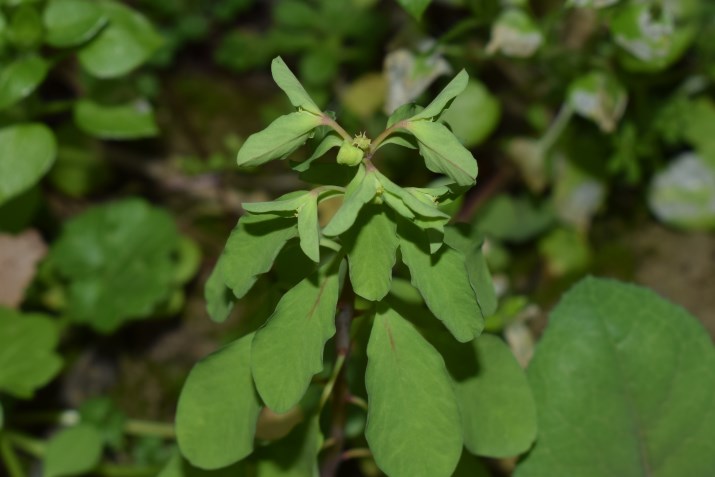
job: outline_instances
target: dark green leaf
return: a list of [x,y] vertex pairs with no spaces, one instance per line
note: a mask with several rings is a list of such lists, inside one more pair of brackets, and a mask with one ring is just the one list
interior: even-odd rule
[[459,410],[445,365],[440,355],[420,334],[412,325],[396,312],[383,304],[375,317],[367,349],[368,359],[366,382],[369,399],[369,409],[366,436],[377,465],[390,477],[413,477],[419,475],[434,477],[450,477],[457,466],[462,450],[462,435]]
[[313,101],[295,76],[280,57],[276,57],[272,62],[271,67],[272,76],[277,85],[285,92],[294,106],[302,109],[319,116],[322,114],[321,110]]
[[325,344],[335,333],[335,315],[339,291],[344,272],[342,265],[333,264],[325,266],[300,282],[283,296],[266,324],[255,333],[251,358],[251,365],[256,386],[263,400],[268,407],[278,413],[287,412],[300,401],[307,389],[313,376],[323,370],[323,351]]
[[48,71],[48,65],[45,60],[37,56],[32,55],[19,58],[4,67],[0,73],[0,109],[6,108],[25,98],[34,92],[39,85],[44,81]]
[[94,426],[83,424],[63,430],[54,435],[48,443],[44,460],[43,477],[58,477],[73,476],[87,473],[99,464],[102,452],[102,436]]
[[79,100],[74,107],[74,120],[77,126],[86,133],[101,139],[136,139],[154,136],[158,134],[158,129],[151,106],[144,101],[115,106],[106,106],[95,103],[89,100]]
[[62,360],[54,351],[59,339],[59,332],[57,326],[49,317],[38,314],[23,314],[0,306],[0,391],[22,398],[28,398],[32,396],[36,389],[43,386],[51,380],[61,368]]
[[593,476],[710,477],[715,469],[715,408],[712,403],[715,392],[715,353],[711,339],[698,321],[683,309],[666,301],[647,289],[603,279],[586,278],[567,293],[551,314],[548,325],[527,371],[537,405],[539,426],[539,438],[535,447],[515,473],[520,477],[564,475]]
[[42,20],[37,7],[26,2],[26,4],[21,5],[13,11],[9,24],[4,36],[19,49],[26,50],[35,49],[42,42],[43,31]]
[[252,452],[256,425],[261,406],[253,384],[250,365],[253,333],[240,339],[208,356],[194,366],[185,384],[178,402],[176,422],[178,443],[184,456],[194,465],[203,469],[216,469],[230,465],[244,458]]
[[224,282],[233,292],[236,298],[242,298],[250,289],[256,281],[259,275],[266,273],[270,270],[276,257],[287,241],[297,236],[298,232],[295,220],[267,214],[252,216],[246,216],[242,217],[228,239],[224,252],[222,269]]
[[80,44],[92,38],[107,23],[107,17],[100,6],[95,2],[87,0],[50,0],[45,9],[43,15],[44,26],[47,34],[46,43],[56,47],[68,47]]
[[384,298],[390,290],[392,278],[392,270],[396,261],[396,253],[399,242],[396,233],[396,225],[383,208],[376,205],[368,205],[362,209],[356,221],[356,225],[347,231],[342,237],[344,245],[348,255],[350,281],[356,294],[368,300],[378,301]]
[[0,159],[0,204],[30,188],[48,171],[55,159],[56,153],[56,144],[54,135],[45,125],[34,123],[26,123],[0,129]]
[[420,152],[424,159],[428,169],[434,172],[445,174],[461,186],[470,186],[475,183],[478,170],[476,161],[469,151],[462,146],[454,135],[442,124],[424,120],[419,121],[411,121],[404,127],[417,138],[419,144]]
[[256,463],[257,475],[261,477],[312,477],[317,476],[319,472],[317,455],[320,452],[322,441],[318,416],[313,416],[303,424],[297,427],[285,438],[257,452],[258,459]]
[[424,12],[427,8],[431,2],[431,0],[398,0],[401,6],[413,17],[417,20],[421,19]]
[[144,16],[132,9],[117,2],[102,2],[102,9],[109,20],[109,25],[93,40],[81,49],[78,56],[83,68],[92,75],[104,79],[121,76],[133,70],[148,60],[153,53],[162,45],[163,41],[151,24]]
[[449,246],[445,246],[437,253],[431,256],[428,239],[425,233],[412,224],[401,222],[398,228],[403,262],[409,267],[412,284],[420,291],[432,313],[445,325],[458,341],[467,342],[479,335],[483,329],[484,323],[474,291],[471,286],[465,265],[464,256]]
[[238,152],[237,163],[239,167],[257,166],[272,160],[285,158],[306,142],[311,131],[320,125],[320,117],[305,111],[299,111],[278,118],[265,129],[250,136]]

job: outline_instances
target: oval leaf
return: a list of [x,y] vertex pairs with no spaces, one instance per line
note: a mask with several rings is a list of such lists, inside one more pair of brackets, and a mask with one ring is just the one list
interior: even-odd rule
[[154,136],[158,134],[158,128],[156,124],[151,106],[145,101],[116,106],[103,106],[88,100],[80,100],[74,106],[74,120],[78,127],[86,133],[102,139],[136,139]]
[[646,289],[609,280],[587,278],[568,292],[551,314],[548,325],[527,372],[537,404],[539,427],[537,444],[515,473],[520,477],[570,475],[582,477],[623,476],[676,477],[710,477],[715,469],[715,408],[712,403],[715,392],[715,353],[710,337],[695,318]]
[[239,461],[252,452],[256,425],[261,406],[253,384],[250,366],[251,345],[253,338],[252,333],[240,339],[208,356],[195,365],[185,383],[178,402],[176,422],[177,438],[182,454],[194,465],[203,469],[215,469],[227,466]]
[[462,450],[462,433],[458,405],[442,357],[420,334],[412,325],[396,312],[382,305],[374,321],[367,349],[368,359],[366,382],[369,399],[368,423],[365,434],[376,463],[390,477],[413,477],[419,475],[434,477],[450,477],[457,466]]
[[43,15],[43,20],[46,32],[46,43],[56,47],[68,47],[80,44],[92,38],[107,23],[107,17],[100,6],[94,2],[86,0],[51,0],[45,9]]
[[0,129],[0,204],[30,188],[47,172],[55,160],[56,152],[56,143],[53,133],[43,124],[27,123]]
[[47,446],[44,462],[43,477],[59,477],[72,476],[87,473],[99,464],[101,458],[103,438],[99,431],[90,425],[82,424],[60,431],[51,438]]
[[48,71],[48,66],[45,60],[37,56],[28,56],[16,60],[4,67],[0,73],[0,109],[4,109],[12,105],[30,95],[44,80]]

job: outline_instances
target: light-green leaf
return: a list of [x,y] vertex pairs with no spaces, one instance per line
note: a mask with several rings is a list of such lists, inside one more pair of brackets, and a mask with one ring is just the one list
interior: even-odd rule
[[354,223],[359,213],[363,206],[374,199],[377,193],[377,178],[374,172],[366,173],[364,168],[361,164],[355,176],[347,186],[342,205],[331,219],[322,232],[327,236],[336,236],[341,234],[348,230]]
[[162,45],[163,40],[145,17],[136,11],[118,2],[102,2],[102,9],[108,18],[109,23],[98,36],[80,50],[78,56],[81,64],[86,71],[95,77],[105,79],[119,77],[133,70],[148,60],[153,53]]
[[362,209],[356,221],[356,226],[347,231],[342,237],[344,245],[348,255],[350,281],[356,294],[368,300],[378,301],[385,297],[390,290],[392,279],[392,270],[396,261],[396,253],[399,242],[396,233],[396,224],[388,215],[383,206],[369,205]]
[[327,153],[330,149],[341,146],[343,142],[343,138],[335,134],[330,134],[324,138],[316,148],[312,155],[306,160],[294,166],[293,169],[299,172],[304,172],[308,170],[313,162]]
[[483,142],[498,124],[501,114],[501,107],[499,102],[480,81],[470,80],[464,91],[455,99],[449,108],[441,115],[441,120],[447,123],[454,134],[465,147],[473,147]]
[[47,172],[54,161],[56,156],[56,143],[52,131],[42,124],[32,123],[26,123],[0,129],[0,204],[23,192],[38,182],[41,177]]
[[436,218],[449,219],[448,215],[438,209],[436,203],[421,200],[407,189],[400,187],[378,171],[375,174],[385,191],[397,197],[411,210],[416,214],[426,218]]
[[323,440],[320,431],[320,424],[318,416],[312,416],[305,422],[297,427],[286,437],[264,448],[257,452],[256,474],[261,477],[317,477],[319,472],[318,457]]
[[239,167],[248,167],[260,165],[272,160],[285,158],[306,142],[311,131],[320,125],[320,117],[305,111],[299,111],[282,116],[273,121],[267,128],[250,136],[239,150],[237,157],[237,163]]
[[51,438],[47,446],[44,462],[43,477],[68,477],[87,473],[99,464],[102,452],[102,434],[93,426],[84,424],[79,425],[60,431]]
[[261,202],[243,203],[242,206],[244,210],[253,214],[261,214],[272,213],[277,215],[282,212],[295,213],[301,205],[305,202],[308,191],[294,191],[280,197],[273,201]]
[[335,316],[339,290],[344,273],[342,265],[334,263],[323,267],[300,282],[282,297],[273,313],[264,326],[257,331],[253,343],[251,366],[256,386],[263,401],[272,410],[279,413],[286,412],[299,402],[305,393],[313,376],[323,370],[323,352],[325,344],[335,333]]
[[715,469],[715,351],[710,337],[699,322],[683,309],[668,302],[647,289],[604,279],[586,278],[567,293],[551,314],[548,325],[527,371],[537,405],[539,428],[539,437],[535,447],[518,468],[516,475],[520,477],[571,475],[582,477],[623,476],[676,477],[710,477]]
[[427,107],[408,120],[410,122],[416,122],[422,120],[429,120],[440,115],[441,112],[459,95],[464,91],[468,84],[469,76],[465,70],[461,70]]
[[316,263],[320,261],[320,228],[318,220],[318,198],[316,194],[309,194],[309,195],[298,210],[298,219],[297,223],[300,241],[300,246],[303,251],[310,259]]
[[399,225],[400,245],[403,262],[409,267],[412,284],[419,290],[432,313],[442,322],[458,341],[467,342],[479,335],[483,329],[484,323],[478,303],[467,273],[464,256],[449,246],[445,246],[431,256],[427,235],[414,225],[402,221]]
[[212,320],[220,323],[225,321],[230,315],[233,309],[235,299],[231,290],[224,282],[224,273],[222,269],[224,259],[222,255],[218,260],[215,266],[205,284],[204,292],[204,296],[207,303],[207,312]]
[[251,356],[251,347],[254,335],[250,334],[208,356],[195,365],[185,383],[178,402],[176,422],[177,438],[182,454],[195,466],[204,469],[215,469],[227,466],[239,461],[252,452],[255,430],[261,406],[252,380],[250,364]]
[[85,0],[51,0],[43,12],[43,20],[46,32],[46,43],[56,47],[68,47],[80,44],[92,38],[107,23],[107,17],[100,6],[96,2]]
[[113,106],[101,105],[86,99],[77,102],[74,107],[74,122],[81,130],[97,138],[118,140],[125,139],[136,139],[150,137],[157,135],[159,131],[156,123],[151,105],[145,101]]
[[228,239],[224,252],[222,270],[225,284],[232,289],[236,298],[242,298],[250,289],[261,274],[268,272],[271,268],[275,259],[288,240],[297,237],[298,233],[295,220],[274,215],[263,214],[255,216],[246,216],[242,217]]
[[31,398],[35,390],[46,384],[57,374],[62,364],[62,359],[54,352],[59,340],[59,333],[56,324],[48,317],[38,314],[22,314],[16,311],[0,307],[0,391],[22,398]]
[[411,121],[406,124],[405,128],[417,138],[421,155],[424,159],[428,169],[434,172],[445,174],[461,186],[470,186],[475,183],[478,171],[477,162],[469,151],[462,146],[455,136],[441,123],[423,120],[421,121]]
[[31,95],[44,80],[48,71],[48,65],[46,61],[38,56],[31,55],[19,58],[4,66],[0,72],[0,109],[4,109]]
[[295,76],[290,70],[281,57],[277,57],[272,60],[271,69],[273,78],[276,83],[286,94],[294,106],[310,112],[319,117],[322,113],[319,107],[313,101]]
[[462,435],[459,411],[453,389],[442,357],[405,318],[383,304],[375,317],[367,349],[368,359],[366,382],[369,399],[369,407],[366,437],[378,467],[391,477],[412,477],[420,475],[435,477],[450,477],[457,466],[462,450]]

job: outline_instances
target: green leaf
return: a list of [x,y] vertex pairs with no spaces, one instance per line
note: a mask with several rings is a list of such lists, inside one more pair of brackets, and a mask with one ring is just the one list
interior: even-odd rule
[[183,455],[194,465],[203,469],[215,469],[228,466],[244,458],[252,452],[255,430],[261,406],[253,384],[250,365],[252,343],[254,335],[250,334],[215,352],[202,360],[194,366],[185,383],[178,402],[176,421],[177,440]]
[[469,343],[457,344],[448,336],[438,341],[437,347],[444,359],[451,376],[460,409],[465,446],[471,453],[483,456],[498,458],[515,456],[529,449],[535,438],[537,428],[535,403],[526,376],[508,347],[502,340],[494,336],[484,334]]
[[322,111],[313,101],[295,76],[287,66],[281,57],[275,57],[271,64],[271,70],[273,78],[276,83],[286,94],[289,98],[293,106],[297,107],[319,116],[322,115]]
[[38,314],[22,314],[16,311],[0,307],[0,391],[7,393],[20,398],[30,398],[36,390],[49,382],[61,368],[62,359],[54,352],[59,340],[59,332],[57,326],[49,317]]
[[230,315],[233,309],[235,300],[231,290],[224,281],[224,273],[222,269],[224,259],[222,255],[218,260],[215,266],[206,282],[204,290],[204,296],[207,303],[207,312],[212,320],[219,323],[224,322]]
[[447,370],[441,356],[420,334],[414,326],[393,310],[382,303],[374,321],[367,349],[368,362],[365,380],[369,398],[368,422],[365,434],[376,463],[384,472],[392,477],[411,477],[419,475],[434,477],[449,477],[456,468],[462,449],[462,434],[459,411]]
[[136,139],[155,136],[159,133],[151,106],[146,101],[141,101],[122,105],[112,106],[101,105],[87,99],[76,102],[74,108],[74,121],[79,128],[86,133],[101,139]]
[[46,42],[55,47],[69,47],[78,45],[94,37],[107,22],[107,17],[100,6],[96,2],[85,0],[51,0],[43,12],[43,20],[46,32]]
[[34,123],[25,123],[0,129],[0,157],[4,159],[0,161],[0,204],[1,204],[25,191],[38,182],[41,177],[48,171],[55,159],[56,153],[56,143],[52,131],[42,124]]
[[4,109],[31,95],[44,80],[48,71],[48,65],[46,61],[38,56],[31,55],[16,59],[11,63],[3,67],[0,73],[0,109]]
[[303,251],[310,259],[316,263],[320,261],[320,228],[318,220],[318,198],[316,194],[310,193],[298,211],[298,219],[297,223],[300,241],[300,246]]
[[151,24],[145,17],[136,11],[117,2],[103,2],[101,6],[109,21],[108,26],[102,30],[100,34],[88,44],[81,49],[78,55],[82,67],[93,76],[104,79],[115,78],[130,72],[148,60],[155,51],[162,45],[163,41]]
[[414,103],[407,103],[395,109],[395,110],[388,118],[386,127],[388,128],[401,121],[410,119],[417,114],[424,110],[424,108]]
[[317,456],[320,451],[323,439],[320,433],[320,428],[318,416],[314,416],[294,429],[288,436],[273,444],[257,451],[256,474],[261,477],[310,477],[319,475],[318,461]]
[[462,455],[458,465],[452,477],[491,477],[492,474],[488,471],[485,465],[478,459],[471,455],[465,450]]
[[467,86],[469,80],[469,76],[465,70],[461,70],[427,107],[411,118],[407,121],[413,122],[417,122],[421,120],[429,120],[440,115],[445,108],[459,95],[464,91]]
[[269,271],[279,253],[288,240],[297,237],[298,233],[295,220],[273,215],[264,214],[255,216],[246,216],[242,217],[228,239],[222,260],[223,279],[226,285],[232,289],[236,298],[241,298],[249,291],[260,275]]
[[325,344],[335,333],[335,315],[339,291],[344,273],[343,266],[334,263],[322,267],[287,292],[280,300],[275,310],[265,325],[256,332],[251,358],[251,366],[257,389],[266,406],[278,413],[286,412],[299,402],[305,393],[313,376],[323,370],[323,351]]
[[487,203],[475,218],[475,228],[481,233],[496,239],[511,242],[522,243],[544,233],[554,222],[554,213],[550,204],[546,202],[539,204],[532,201],[525,197],[515,197],[502,193]]
[[60,237],[53,245],[48,258],[51,269],[64,281],[69,283],[67,292],[68,304],[66,314],[74,323],[84,323],[103,333],[112,332],[128,320],[145,318],[151,315],[174,292],[174,280],[175,254],[179,245],[179,235],[173,220],[167,212],[151,205],[140,199],[131,198],[91,208],[67,222]]
[[442,322],[458,341],[467,342],[479,335],[483,329],[484,323],[477,300],[466,270],[464,256],[449,246],[444,246],[435,254],[431,256],[427,235],[415,226],[402,221],[398,227],[403,262],[409,267],[412,284],[419,290],[432,313]]
[[548,325],[527,371],[537,405],[539,426],[539,438],[535,447],[514,474],[520,477],[563,475],[594,476],[708,477],[715,468],[715,408],[712,403],[715,393],[715,353],[711,339],[698,321],[683,309],[668,302],[647,289],[610,280],[586,278],[566,294],[551,314]]
[[385,191],[393,195],[403,202],[405,206],[411,210],[416,214],[426,218],[436,218],[449,219],[448,215],[438,209],[437,204],[423,196],[419,199],[416,194],[411,193],[409,188],[403,188],[397,185],[377,170],[375,174],[378,180]]
[[390,290],[392,278],[392,269],[395,265],[397,248],[399,243],[396,233],[396,225],[386,212],[383,207],[375,205],[368,205],[361,210],[356,221],[356,225],[346,232],[342,238],[348,257],[350,281],[356,294],[368,300],[379,301],[385,297]]
[[249,462],[245,460],[224,468],[213,470],[205,470],[197,468],[191,465],[187,460],[182,458],[181,454],[177,450],[162,469],[159,473],[157,477],[243,477],[250,474],[249,473],[252,468]]
[[44,462],[43,477],[59,477],[72,476],[89,472],[99,464],[102,453],[102,436],[94,426],[83,424],[63,430],[54,435],[48,442]]
[[36,48],[40,45],[43,35],[43,29],[41,17],[36,6],[28,4],[18,6],[13,12],[7,29],[4,36],[15,46],[21,50],[31,50]]
[[309,191],[293,191],[282,196],[273,201],[261,202],[243,203],[242,206],[245,211],[254,214],[263,214],[270,213],[276,215],[282,215],[281,212],[287,212],[293,215],[308,198]]
[[434,172],[446,174],[460,186],[470,186],[475,183],[478,169],[476,161],[470,152],[461,145],[456,137],[441,123],[426,121],[411,121],[404,127],[418,139],[420,152],[424,159],[428,169]]
[[311,156],[306,160],[292,167],[295,171],[302,172],[307,171],[312,163],[327,153],[330,149],[341,146],[344,140],[338,135],[330,134],[325,137],[317,147]]
[[415,19],[419,21],[432,0],[398,0],[398,3]]
[[341,234],[348,230],[353,224],[357,218],[358,214],[364,205],[372,201],[378,193],[377,177],[375,172],[366,173],[364,167],[360,165],[355,176],[347,186],[342,205],[331,219],[322,232],[327,236],[336,236]]
[[282,116],[273,121],[267,128],[250,136],[245,142],[239,151],[237,157],[237,163],[239,167],[257,166],[272,160],[285,158],[306,142],[311,131],[320,125],[320,117],[305,111],[299,111]]
[[448,124],[452,132],[466,148],[473,147],[483,142],[495,128],[500,120],[501,108],[499,101],[489,91],[484,84],[476,80],[470,80],[462,93],[456,97],[450,107],[441,115],[441,120]]

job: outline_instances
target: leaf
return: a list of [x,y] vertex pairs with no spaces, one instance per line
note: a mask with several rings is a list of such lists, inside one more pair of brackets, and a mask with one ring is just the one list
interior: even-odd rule
[[420,112],[424,110],[424,108],[414,103],[410,102],[402,105],[393,111],[388,118],[386,127],[388,128],[401,121],[406,120],[414,116]]
[[159,132],[151,106],[146,101],[141,101],[122,105],[110,106],[101,105],[89,100],[83,99],[74,104],[74,122],[84,132],[98,138],[118,140],[125,139],[136,139],[156,136]]
[[490,237],[500,240],[517,243],[522,243],[544,233],[554,222],[554,213],[550,204],[546,202],[541,204],[535,203],[526,197],[515,197],[502,193],[487,203],[475,218],[475,227],[477,231]]
[[226,285],[233,290],[235,297],[240,299],[249,291],[260,275],[269,271],[279,252],[290,239],[297,237],[298,233],[295,220],[273,215],[265,214],[254,216],[245,216],[241,218],[227,241],[222,260],[223,279]]
[[568,87],[568,102],[576,113],[595,122],[603,132],[610,133],[615,131],[621,118],[625,111],[628,100],[628,95],[624,86],[609,74],[599,71],[593,71],[576,79]]
[[42,124],[34,123],[24,123],[0,129],[0,183],[0,204],[1,204],[25,191],[38,182],[41,177],[48,171],[55,159],[56,153],[56,145],[55,138],[51,130]]
[[225,321],[230,315],[234,306],[234,298],[233,294],[224,281],[224,273],[222,269],[224,259],[222,255],[218,260],[215,266],[205,284],[204,292],[204,296],[207,303],[207,311],[211,319],[216,322],[221,323]]
[[249,462],[245,460],[224,468],[213,470],[205,470],[194,467],[185,459],[181,455],[177,450],[162,469],[159,473],[157,477],[243,477],[249,475],[252,468]]
[[294,166],[293,169],[299,172],[304,172],[308,170],[313,162],[327,153],[330,149],[341,146],[344,140],[338,135],[330,134],[325,137],[317,147],[311,156],[306,160]]
[[36,390],[49,382],[61,368],[62,360],[55,350],[59,340],[59,332],[57,326],[49,317],[39,314],[23,314],[0,306],[0,391],[7,393],[20,398],[30,398]]
[[295,213],[306,200],[310,192],[304,191],[293,191],[282,196],[273,201],[261,202],[243,203],[242,206],[245,211],[254,214],[264,214],[268,213],[276,215],[282,215],[281,212],[286,212],[291,213],[285,216],[295,215]]
[[24,232],[15,236],[7,234],[0,233],[0,306],[6,306],[12,308],[18,308],[25,298],[26,291],[33,281],[37,273],[37,265],[47,253],[47,246],[39,233],[33,229],[29,229]]
[[465,446],[473,454],[496,458],[512,457],[528,450],[535,438],[537,428],[535,403],[525,374],[507,345],[500,338],[484,334],[469,343],[455,344],[449,335],[437,341],[437,348],[443,357],[450,373],[460,410]]
[[381,301],[391,289],[392,269],[395,265],[397,248],[399,243],[396,233],[396,225],[383,208],[376,205],[368,205],[362,209],[356,221],[356,225],[346,232],[342,237],[344,246],[347,251],[350,281],[356,294],[370,301]]
[[78,45],[94,37],[107,22],[107,17],[100,6],[94,2],[86,0],[50,0],[43,13],[43,21],[46,32],[46,42],[55,47],[69,47]]
[[[410,49],[400,48],[386,55],[384,61],[384,73],[387,77],[388,89],[384,112],[389,115],[404,107],[403,113],[413,108],[405,105],[412,102],[419,96],[439,77],[452,72],[450,64],[443,56],[440,48],[433,48],[429,51],[424,53],[413,53]],[[392,121],[394,116],[390,116],[388,123]],[[420,106],[415,107],[420,110]]]
[[423,200],[419,199],[416,195],[412,194],[409,189],[403,188],[397,185],[377,170],[375,173],[378,180],[385,190],[398,198],[411,210],[416,214],[426,218],[436,218],[449,219],[448,215],[438,209],[436,204],[432,201],[428,199],[423,195]]
[[456,469],[452,477],[491,477],[491,473],[487,469],[485,465],[478,459],[470,455],[466,450],[462,452],[462,456]]
[[287,66],[281,57],[275,57],[271,64],[271,70],[273,78],[277,85],[285,92],[293,106],[297,107],[319,116],[322,115],[322,111],[313,101],[295,76]]
[[327,225],[323,230],[323,234],[327,236],[336,236],[341,234],[348,230],[353,224],[357,218],[358,214],[364,205],[372,201],[378,193],[376,173],[372,171],[366,174],[364,167],[360,165],[355,176],[348,185],[344,196],[343,203]]
[[300,241],[300,246],[303,251],[310,259],[316,263],[320,261],[320,227],[318,221],[318,199],[317,195],[310,193],[298,211],[298,229]]
[[497,19],[492,24],[491,37],[485,51],[490,55],[500,52],[507,56],[517,58],[528,58],[535,54],[544,42],[544,37],[534,19],[523,8],[505,8]]
[[431,0],[398,0],[398,2],[414,19],[419,21],[421,19],[424,12],[427,8],[431,2]]
[[48,442],[45,455],[43,477],[59,477],[72,476],[89,472],[99,464],[102,453],[102,436],[93,425],[80,424],[56,433]]
[[19,50],[34,50],[38,48],[42,40],[43,34],[43,30],[42,21],[38,9],[28,1],[12,10],[10,21],[7,29],[4,33],[4,37],[12,43]]
[[100,6],[110,21],[97,37],[79,51],[78,58],[83,68],[93,76],[103,79],[115,78],[127,74],[148,60],[151,56],[162,44],[163,40],[145,17],[136,11],[117,2],[103,2]]
[[335,315],[339,291],[344,273],[342,265],[330,264],[322,267],[287,292],[280,300],[275,310],[265,325],[256,332],[251,358],[251,366],[257,389],[266,406],[278,413],[287,412],[300,401],[307,389],[313,376],[323,370],[323,351],[325,344],[335,333]]
[[468,150],[463,147],[456,138],[443,124],[429,121],[411,121],[404,127],[417,138],[421,154],[425,161],[427,168],[433,172],[446,174],[460,186],[470,186],[475,183],[478,169],[476,161]]
[[499,122],[501,114],[501,106],[498,99],[491,94],[484,84],[472,78],[468,83],[463,92],[456,97],[449,108],[441,115],[441,120],[448,124],[452,132],[465,147],[473,147],[483,142],[494,130]]
[[173,293],[174,281],[175,254],[179,246],[179,235],[173,220],[167,212],[140,199],[130,198],[91,208],[67,222],[60,237],[52,246],[48,260],[52,271],[69,284],[67,292],[68,305],[66,312],[73,322],[87,324],[103,334],[114,331],[126,321],[148,317]]
[[285,438],[257,452],[256,473],[261,477],[304,477],[317,476],[319,472],[317,456],[321,449],[322,441],[318,416],[313,416],[304,423],[296,428]]
[[548,325],[527,371],[537,405],[539,426],[539,440],[527,458],[520,464],[516,473],[518,477],[569,475],[592,477],[608,475],[666,477],[708,477],[715,467],[715,409],[712,404],[715,393],[715,353],[710,337],[698,321],[683,309],[666,301],[647,289],[610,280],[586,278],[568,292],[551,314]]
[[9,107],[33,93],[44,80],[47,74],[49,68],[47,62],[39,56],[29,55],[30,56],[21,57],[3,67],[0,73],[0,109],[4,109]]
[[248,137],[239,151],[237,157],[237,163],[239,167],[257,166],[275,159],[284,159],[306,142],[311,131],[320,125],[320,117],[305,111],[300,111],[279,117],[265,129]]
[[252,452],[255,430],[261,406],[253,384],[250,365],[252,343],[254,335],[250,334],[213,353],[196,364],[189,375],[181,393],[178,403],[176,420],[177,438],[182,454],[194,465],[203,469],[216,469],[230,465],[244,458]]
[[368,419],[365,434],[376,463],[381,470],[392,477],[410,477],[420,475],[435,477],[449,477],[456,468],[462,449],[462,435],[459,411],[456,400],[442,357],[419,333],[414,326],[393,310],[381,303],[375,317],[367,349],[368,362],[365,380],[369,398]]
[[435,117],[439,116],[442,111],[459,95],[464,91],[467,86],[469,80],[469,76],[465,70],[461,70],[427,107],[408,120],[412,123],[422,120],[430,120]]
[[429,245],[426,234],[413,225],[402,221],[398,227],[402,260],[409,267],[412,283],[421,293],[430,310],[460,342],[467,342],[479,335],[484,327],[484,323],[476,297],[469,280],[464,262],[464,256],[449,246],[442,247],[438,253],[430,255]]

